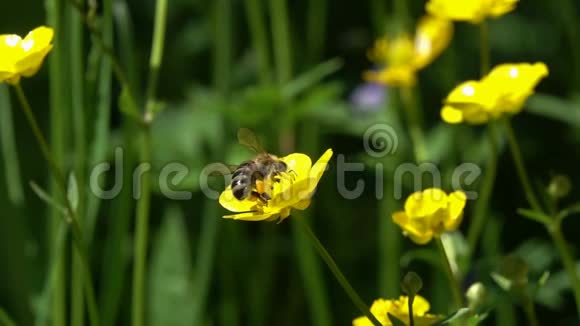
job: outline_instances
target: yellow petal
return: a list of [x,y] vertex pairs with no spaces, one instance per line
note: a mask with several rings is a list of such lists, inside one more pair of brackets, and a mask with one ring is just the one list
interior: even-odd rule
[[482,0],[429,0],[426,5],[426,10],[429,14],[443,18],[459,21],[468,21],[473,23],[477,23],[484,19],[485,13]]
[[430,310],[430,305],[428,301],[423,297],[419,295],[416,295],[414,300],[413,303],[413,309],[414,315],[420,316],[425,314],[426,313]]
[[429,229],[428,220],[422,220],[414,219],[410,217],[403,211],[399,211],[392,214],[393,222],[400,226],[403,231],[403,233],[416,243],[419,244],[426,244],[431,240],[433,236],[433,232]]
[[525,101],[533,92],[539,81],[548,75],[548,67],[543,63],[537,63],[533,64],[523,63],[516,64],[510,63],[496,66],[482,81],[487,88],[499,94],[497,107],[505,112],[516,113],[522,108]]
[[292,206],[294,208],[299,210],[303,210],[307,209],[310,205],[311,204],[311,200],[309,199],[305,199]]
[[234,196],[230,185],[220,194],[219,201],[220,205],[226,209],[232,212],[246,212],[254,210],[256,205],[256,201],[251,200],[247,199],[243,200],[239,200]]
[[462,121],[474,124],[482,123],[488,121],[490,117],[496,117],[501,113],[496,110],[499,94],[488,87],[488,85],[478,81],[468,81],[459,85],[451,91],[445,100],[445,106],[441,113],[444,120],[449,118],[449,124],[459,119],[457,112],[449,109],[460,110]]
[[450,124],[457,124],[462,122],[463,120],[463,114],[461,110],[456,109],[449,105],[445,105],[442,109],[440,113],[442,120]]
[[333,155],[333,150],[328,148],[325,152],[317,161],[312,167],[309,174],[309,183],[306,191],[309,195],[314,191],[326,169]]
[[420,192],[416,192],[410,195],[407,199],[405,203],[405,211],[410,218],[428,216],[433,214],[439,210],[446,207],[447,201],[447,195],[440,189],[434,188],[430,188]]
[[448,195],[448,213],[449,215],[447,220],[445,221],[444,226],[446,231],[450,231],[454,230],[458,227],[461,222],[463,216],[463,212],[467,199],[465,194],[459,190]]
[[449,45],[453,32],[453,25],[450,20],[429,15],[422,17],[418,24],[415,37],[415,45],[414,66],[419,69],[425,66],[431,62]]
[[410,61],[408,65],[396,66],[390,66],[380,70],[381,71],[367,71],[363,76],[364,79],[370,82],[374,82],[394,87],[408,87],[412,86],[416,84],[416,77],[415,75],[416,69]]
[[487,8],[486,10],[490,16],[495,17],[503,15],[513,10],[514,10],[516,5],[519,0],[487,0],[490,4]]
[[248,221],[263,221],[272,219],[277,217],[278,214],[272,213],[265,213],[249,212],[245,212],[247,213],[243,213],[228,215],[223,216],[224,219],[230,219]]

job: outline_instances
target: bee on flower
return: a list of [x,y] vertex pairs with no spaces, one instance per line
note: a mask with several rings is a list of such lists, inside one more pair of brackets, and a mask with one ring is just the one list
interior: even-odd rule
[[392,215],[393,221],[400,226],[404,234],[417,244],[425,244],[431,241],[433,237],[439,237],[442,233],[455,230],[461,222],[467,198],[463,192],[456,191],[447,195],[443,190],[435,188],[430,188],[425,190],[413,193],[405,200],[404,210],[396,212]]
[[531,64],[527,63],[509,64],[502,64],[497,66],[487,75],[479,81],[468,81],[461,84],[452,90],[444,101],[444,105],[441,111],[441,116],[444,121],[451,124],[465,123],[472,124],[481,124],[506,115],[514,115],[521,111],[528,97],[534,93],[534,88],[542,79],[548,75],[548,67],[542,62]]
[[246,161],[235,168],[232,184],[227,187],[220,195],[219,200],[220,205],[235,214],[222,216],[228,219],[251,221],[265,221],[283,220],[291,214],[292,209],[304,210],[309,207],[312,196],[333,154],[331,148],[326,151],[313,166],[309,156],[301,153],[294,153],[281,158],[267,153],[262,149],[254,135],[247,129],[240,129],[238,136],[240,143],[258,152],[258,156],[254,160]]
[[0,82],[6,82],[13,85],[18,84],[22,76],[29,77],[37,73],[47,55],[51,50],[53,46],[52,41],[54,33],[53,29],[45,26],[40,26],[31,31],[23,39],[19,35],[11,34],[6,34],[0,35]]
[[[410,325],[409,314],[409,298],[406,296],[401,296],[397,299],[393,299],[389,300],[380,298],[374,301],[370,309],[372,313],[383,326],[389,326],[393,325],[389,318],[389,314],[404,322],[406,325]],[[440,316],[427,313],[430,309],[430,304],[426,299],[419,295],[415,295],[412,305],[414,326],[427,326],[432,325],[442,318]],[[352,325],[355,326],[374,326],[367,317],[363,316],[353,320]]]
[[392,86],[408,87],[413,86],[416,82],[416,73],[437,58],[440,54],[448,45],[451,39],[453,32],[453,27],[451,22],[446,19],[439,18],[432,16],[426,16],[420,19],[413,37],[403,34],[391,39],[383,38],[377,40],[373,48],[369,50],[368,55],[369,59],[378,65],[379,70],[365,72],[364,77],[366,80]]
[[508,13],[514,9],[519,0],[429,0],[426,5],[426,11],[432,15],[443,18],[456,21],[466,21],[472,23],[477,24],[489,17],[494,18]]

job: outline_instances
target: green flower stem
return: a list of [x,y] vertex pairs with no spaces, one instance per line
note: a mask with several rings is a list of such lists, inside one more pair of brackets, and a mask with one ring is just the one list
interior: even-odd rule
[[260,0],[248,0],[244,1],[246,9],[247,20],[249,23],[251,38],[257,57],[259,73],[259,79],[262,84],[269,83],[272,79],[270,67],[270,58],[267,41],[266,26]]
[[526,296],[523,303],[523,308],[525,312],[527,320],[528,320],[528,325],[533,326],[539,326],[536,313],[535,306],[531,298],[527,296]]
[[417,101],[415,89],[411,87],[401,87],[400,90],[401,99],[404,107],[403,110],[406,113],[407,121],[409,128],[409,133],[413,144],[413,148],[416,162],[419,163],[423,162],[428,159],[428,154],[425,143],[425,138],[421,126],[421,116],[417,106]]
[[558,250],[562,260],[564,266],[570,280],[571,285],[573,290],[579,321],[580,319],[580,282],[577,271],[574,259],[567,244],[562,234],[560,221],[556,221],[551,225],[546,226],[550,235]]
[[[402,241],[401,240],[401,231],[392,221],[391,216],[398,204],[391,187],[385,187],[383,197],[379,203],[379,226],[378,234],[379,256],[378,281],[380,294],[386,297],[397,297],[400,289],[401,270],[399,264],[393,263],[395,261],[399,261],[401,254]],[[393,172],[389,162],[384,162],[385,165],[384,174],[390,176]],[[392,179],[384,176],[383,180],[387,185],[392,183]]]
[[327,10],[327,0],[308,0],[307,32],[306,36],[308,60],[314,64],[315,63],[322,58],[323,51],[325,43],[326,22]]
[[480,71],[481,77],[485,76],[489,72],[490,68],[490,57],[489,36],[489,32],[487,24],[484,19],[480,24]]
[[269,0],[272,24],[272,28],[274,48],[274,54],[275,64],[278,82],[281,86],[290,81],[292,72],[291,59],[291,54],[289,29],[286,0]]
[[[65,56],[66,48],[62,47],[55,47],[48,58],[50,97],[50,141],[52,148],[52,156],[57,164],[62,164],[65,154],[66,112],[65,114],[66,102],[65,90],[68,86],[65,82],[66,60]],[[57,254],[50,259],[60,259],[55,265],[55,283],[50,295],[51,299],[51,318],[54,325],[66,325],[66,270],[64,254]],[[63,14],[64,0],[51,0],[46,2],[47,24],[57,31],[64,30],[64,20]],[[57,245],[56,241],[60,228],[60,218],[62,214],[58,209],[51,207],[49,213],[49,226],[50,231],[47,237],[50,241],[48,245],[52,253]],[[55,199],[60,195],[59,184],[54,175],[49,184],[50,195]],[[54,43],[59,44],[64,44],[66,34],[56,33]]]
[[[141,176],[140,195],[137,203],[136,212],[136,226],[134,243],[135,253],[133,272],[132,315],[132,326],[143,326],[145,315],[145,292],[146,265],[151,191],[150,178],[150,166],[146,166]],[[151,134],[150,125],[153,121],[155,105],[155,94],[158,82],[158,77],[162,59],[165,37],[167,9],[167,0],[159,0],[156,2],[153,38],[149,67],[149,73],[148,84],[146,92],[146,105],[143,119],[144,123],[142,130],[143,135],[140,152],[142,164],[150,164],[151,158]]]
[[455,302],[455,308],[459,309],[459,308],[463,307],[463,296],[453,272],[450,263],[449,259],[446,252],[441,238],[434,239],[437,246],[437,248],[440,254],[442,264],[444,268],[450,284],[450,288],[452,292],[453,298]]
[[348,281],[329,253],[321,243],[307,223],[297,216],[292,220],[295,220],[301,224],[305,233],[310,239],[321,257],[353,303],[359,310],[363,314],[376,326],[381,326],[381,324],[370,311],[369,309]]
[[82,262],[84,274],[83,280],[87,302],[90,322],[93,326],[99,325],[98,313],[87,251],[83,241],[82,234],[75,211],[72,206],[67,196],[67,187],[64,175],[52,157],[49,147],[39,127],[30,105],[20,84],[16,84],[14,87],[22,109],[37,141],[40,147],[43,157],[48,163],[52,173],[56,180],[66,207],[65,222],[70,224],[76,251]]
[[414,295],[408,297],[408,301],[409,319],[409,326],[414,326],[414,320],[413,307]]
[[467,238],[471,255],[475,252],[477,245],[482,233],[488,211],[488,207],[496,176],[498,143],[496,136],[496,129],[494,123],[490,122],[487,129],[488,137],[490,146],[490,150],[484,178],[481,188],[480,195],[475,205],[472,221],[467,234]]
[[[85,200],[85,169],[87,152],[86,147],[85,112],[87,111],[84,104],[84,90],[83,31],[82,24],[80,16],[74,8],[68,8],[68,17],[70,40],[68,48],[70,55],[70,110],[72,114],[75,156],[75,176],[78,186],[78,201],[76,209],[76,217],[85,235],[86,233]],[[83,294],[83,273],[82,258],[72,250],[71,256],[72,258],[72,284],[70,289],[71,293],[71,325],[76,326],[83,326],[85,316]]]
[[213,36],[214,40],[213,53],[213,73],[212,77],[214,86],[226,99],[230,92],[231,84],[230,72],[232,71],[232,29],[231,25],[232,17],[232,5],[231,0],[215,0],[213,10],[214,32]]
[[508,119],[502,119],[502,122],[507,132],[507,136],[510,147],[510,149],[516,168],[520,181],[525,192],[526,197],[528,202],[535,211],[541,212],[543,211],[533,191],[522,157],[521,151],[516,137],[512,127]]

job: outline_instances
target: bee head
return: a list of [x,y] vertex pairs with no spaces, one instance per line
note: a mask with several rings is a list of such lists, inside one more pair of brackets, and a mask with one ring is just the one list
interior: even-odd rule
[[287,166],[285,162],[281,161],[276,161],[274,164],[274,169],[279,172],[286,172],[287,168]]

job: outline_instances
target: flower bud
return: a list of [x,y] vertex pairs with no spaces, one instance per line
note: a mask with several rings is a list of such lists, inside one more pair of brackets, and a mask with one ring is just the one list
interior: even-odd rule
[[410,297],[414,297],[421,289],[423,285],[422,279],[421,279],[419,275],[414,272],[411,271],[406,274],[403,279],[401,283],[401,287],[402,291]]
[[480,281],[471,285],[466,292],[466,297],[468,302],[469,308],[474,309],[482,305],[485,301],[487,296],[487,292],[485,287]]
[[557,199],[562,198],[568,195],[572,187],[570,179],[565,175],[555,175],[551,179],[547,189],[548,194],[553,198]]

